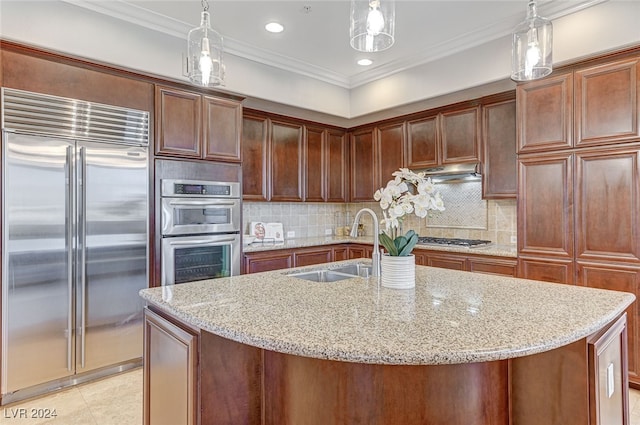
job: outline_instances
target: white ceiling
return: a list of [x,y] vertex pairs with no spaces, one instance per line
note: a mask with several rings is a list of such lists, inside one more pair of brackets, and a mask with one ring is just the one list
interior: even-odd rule
[[[350,4],[348,0],[305,1],[301,0],[278,1],[258,0],[210,0],[209,5],[213,26],[224,38],[226,53],[231,54],[298,73],[347,88],[352,88],[412,67],[436,60],[510,34],[513,28],[525,18],[527,0],[396,0],[396,42],[389,50],[368,54],[355,51],[349,46],[349,22]],[[200,0],[140,0],[62,0],[72,4],[185,39],[189,30],[199,24],[202,7]],[[553,20],[607,0],[539,0],[538,14]],[[285,32],[273,35],[264,30],[264,25],[273,19],[285,25]],[[356,64],[356,60],[367,57],[374,61],[373,66],[363,67]]]

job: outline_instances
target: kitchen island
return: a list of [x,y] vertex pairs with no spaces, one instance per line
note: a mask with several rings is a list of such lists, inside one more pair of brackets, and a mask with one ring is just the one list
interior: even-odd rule
[[[179,423],[226,424],[455,424],[554,425],[627,423],[625,311],[635,298],[632,294],[417,266],[415,290],[394,290],[379,287],[377,279],[356,277],[331,283],[310,282],[291,276],[298,268],[142,290],[141,295],[149,303],[145,339],[145,422],[155,424],[180,411]],[[314,267],[336,267],[362,259]],[[187,390],[170,396],[172,387]]]

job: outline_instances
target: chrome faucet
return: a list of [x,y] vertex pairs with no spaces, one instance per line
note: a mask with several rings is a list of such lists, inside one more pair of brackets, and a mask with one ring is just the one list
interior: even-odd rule
[[351,237],[357,237],[357,233],[359,221],[362,213],[367,212],[372,216],[374,224],[374,245],[372,255],[372,272],[371,276],[375,277],[380,276],[380,260],[379,237],[379,224],[378,219],[374,211],[368,208],[363,208],[357,212],[350,234]]

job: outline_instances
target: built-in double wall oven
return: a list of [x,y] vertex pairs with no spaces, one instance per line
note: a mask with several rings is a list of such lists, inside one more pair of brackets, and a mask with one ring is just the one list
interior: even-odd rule
[[169,285],[207,279],[240,275],[240,254],[241,204],[239,183],[189,180],[162,179],[161,184],[161,242],[162,256],[161,263],[162,285]]

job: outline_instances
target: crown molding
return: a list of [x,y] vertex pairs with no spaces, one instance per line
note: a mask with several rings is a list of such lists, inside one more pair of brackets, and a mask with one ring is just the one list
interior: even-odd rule
[[[421,51],[411,55],[365,71],[351,77],[280,54],[255,47],[234,39],[224,37],[224,49],[226,53],[265,65],[291,72],[347,89],[351,89],[427,63],[435,61],[511,34],[513,23],[523,20],[526,12],[524,5],[521,16],[513,16],[477,30],[469,32],[446,42],[435,45],[429,45]],[[148,10],[122,0],[114,0],[103,2],[97,2],[89,0],[61,0],[61,1],[175,37],[186,39],[188,32],[192,29],[192,25]],[[610,0],[590,0],[574,2],[550,0],[538,5],[539,14],[551,20],[557,19]]]

